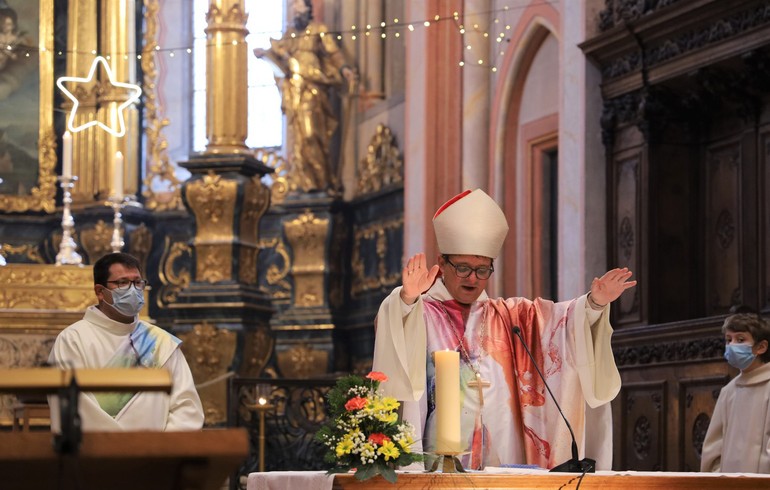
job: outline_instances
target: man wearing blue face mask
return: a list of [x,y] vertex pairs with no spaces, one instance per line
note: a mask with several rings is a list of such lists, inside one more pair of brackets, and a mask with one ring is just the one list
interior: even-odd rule
[[[201,402],[196,390],[189,367],[179,347],[182,341],[164,330],[139,319],[138,315],[144,305],[144,291],[146,283],[142,276],[139,262],[135,257],[124,253],[110,253],[94,263],[94,290],[99,304],[88,307],[83,319],[64,329],[57,337],[49,357],[50,364],[63,368],[119,368],[138,367],[167,369],[171,374],[173,384],[171,394],[152,392],[124,393],[81,393],[78,402],[83,431],[160,430],[196,430],[202,428],[204,417]],[[57,397],[51,397],[52,430],[58,433],[59,427]]]
[[770,473],[770,363],[770,349],[770,324],[756,314],[742,313],[730,316],[725,321],[722,328],[726,343],[725,358],[730,365],[740,370],[739,374],[721,390],[703,445],[700,471],[734,473]]

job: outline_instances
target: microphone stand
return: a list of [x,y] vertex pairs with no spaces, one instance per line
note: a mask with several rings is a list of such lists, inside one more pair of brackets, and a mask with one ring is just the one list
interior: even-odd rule
[[595,472],[595,460],[588,458],[580,459],[575,436],[572,428],[550,388],[533,355],[529,349],[521,334],[521,329],[517,326],[513,326],[512,331],[519,339],[529,357],[532,361],[535,368],[550,396],[557,408],[569,431],[572,440],[571,445],[572,458],[565,462],[554,467],[548,471],[552,472],[591,473]]
[[79,388],[76,381],[74,369],[68,386],[59,389],[58,393],[60,409],[60,415],[61,433],[54,436],[53,445],[57,454],[75,454],[79,451],[79,447],[82,439],[82,433],[81,420],[79,414],[78,404]]

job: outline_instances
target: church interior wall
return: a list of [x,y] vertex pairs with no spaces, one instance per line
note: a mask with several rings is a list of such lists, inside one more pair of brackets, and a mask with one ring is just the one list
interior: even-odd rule
[[[529,1],[496,16],[507,28],[505,51],[477,36],[462,36],[453,22],[438,22],[399,37],[352,39],[348,31],[340,44],[359,71],[360,87],[354,98],[335,98],[335,108],[349,111],[348,138],[336,148],[344,186],[342,198],[327,207],[306,194],[289,204],[273,193],[273,207],[259,220],[259,257],[250,290],[284,314],[292,305],[294,252],[287,234],[331,222],[309,254],[328,247],[330,264],[318,263],[329,300],[318,309],[340,328],[324,338],[327,324],[299,315],[283,315],[283,366],[294,364],[300,373],[367,369],[371,360],[372,318],[381,297],[398,283],[402,257],[425,251],[431,261],[438,255],[430,220],[443,201],[467,187],[484,187],[504,206],[511,229],[490,293],[497,295],[529,295],[537,290],[533,209],[541,196],[532,187],[532,148],[555,132],[559,156],[558,191],[558,300],[582,294],[592,278],[609,266],[630,266],[640,282],[636,293],[625,295],[613,306],[614,346],[625,386],[615,403],[615,468],[695,471],[703,432],[719,389],[735,373],[725,367],[718,327],[731,306],[744,302],[763,312],[770,308],[770,199],[770,113],[767,89],[766,42],[745,50],[730,36],[711,45],[683,44],[665,43],[648,20],[663,16],[673,30],[695,3],[682,0],[641,18],[627,18],[663,51],[680,49],[684,51],[651,67],[645,88],[633,57],[616,60],[618,45],[630,52],[640,48],[621,28],[601,29],[608,5],[630,4],[621,0]],[[214,367],[224,373],[240,360],[248,361],[254,343],[273,349],[269,320],[251,332],[252,324],[218,310],[207,327],[203,317],[184,317],[180,299],[196,277],[196,216],[183,205],[177,189],[177,204],[161,210],[131,206],[124,214],[125,250],[141,257],[152,285],[148,316],[164,327],[190,337],[190,346],[205,353],[206,339],[196,342],[193,335],[210,335],[239,343],[238,352]],[[89,133],[75,152],[83,190],[75,196],[76,239],[87,264],[110,250],[113,212],[103,204],[111,185],[108,154],[118,148]],[[506,0],[316,0],[316,15],[337,31],[397,17],[404,22],[489,10],[502,13]],[[157,119],[169,119],[162,132],[167,156],[180,185],[193,174],[181,165],[191,157],[191,57],[163,57],[157,61]],[[3,256],[13,265],[53,266],[61,238],[61,190],[55,189],[51,210],[0,210],[0,243]],[[403,180],[374,192],[358,193],[357,186],[375,134],[384,125],[392,134]],[[192,43],[191,24],[179,21],[191,7],[187,0],[162,0],[159,4],[159,44],[182,47]],[[97,30],[84,21],[96,15],[95,0],[71,2],[91,12],[70,21],[70,39],[77,35],[82,47],[96,46]],[[59,315],[40,316],[46,332],[27,330],[38,351],[72,318],[74,305],[66,304]],[[139,174],[127,173],[141,202],[152,140],[145,132],[132,146],[143,151],[130,158]],[[253,376],[282,374],[274,354],[261,351],[238,373]],[[69,52],[70,69],[62,59],[55,60],[57,75],[89,68],[90,56]],[[459,66],[475,49],[496,62],[496,71]],[[18,324],[0,346],[15,355],[24,346]],[[714,45],[731,49],[732,59],[717,63],[707,58]],[[153,199],[175,192],[157,181]],[[54,128],[59,136],[65,125],[59,104]],[[767,20],[752,10],[758,32],[766,30]],[[16,314],[5,302],[1,318]],[[200,204],[211,212],[213,199]],[[700,9],[718,5],[706,0]],[[495,20],[481,15],[479,24]],[[760,4],[746,0],[746,9]]]

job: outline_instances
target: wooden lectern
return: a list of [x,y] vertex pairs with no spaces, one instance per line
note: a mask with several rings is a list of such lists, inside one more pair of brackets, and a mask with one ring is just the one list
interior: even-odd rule
[[[64,452],[56,441],[58,436],[48,432],[0,432],[0,490],[57,489],[62,490],[220,490],[227,478],[239,467],[249,454],[248,433],[243,429],[229,429],[180,432],[81,432],[79,422],[71,430],[72,447]],[[170,391],[171,379],[167,370],[136,369],[62,370],[50,368],[0,370],[0,392],[23,393],[48,393],[70,388],[74,376],[78,380],[75,389],[86,391],[128,391],[139,390]],[[73,418],[77,414],[76,405],[70,414]]]
[[66,490],[220,490],[225,481],[242,463],[248,454],[248,435],[244,429],[213,429],[191,432],[136,432],[84,433],[78,454],[61,456],[54,451],[51,432],[14,432],[0,433],[0,488],[7,490],[51,489]]

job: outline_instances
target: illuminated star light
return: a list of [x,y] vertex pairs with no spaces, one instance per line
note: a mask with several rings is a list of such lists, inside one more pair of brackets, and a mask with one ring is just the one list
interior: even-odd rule
[[[121,137],[125,135],[126,129],[123,110],[141,98],[142,90],[138,85],[118,82],[113,79],[113,73],[106,59],[101,56],[97,56],[92,64],[87,78],[71,77],[61,77],[55,82],[61,91],[73,102],[73,106],[69,116],[67,124],[69,131],[73,133],[81,131],[93,126],[98,126],[116,137]],[[118,106],[117,111],[119,128],[117,131],[97,120],[93,120],[79,126],[74,126],[75,118],[79,104],[78,98],[63,85],[67,82],[82,83],[87,83],[93,81],[98,63],[102,63],[110,85],[129,90],[130,94],[127,100]]]

